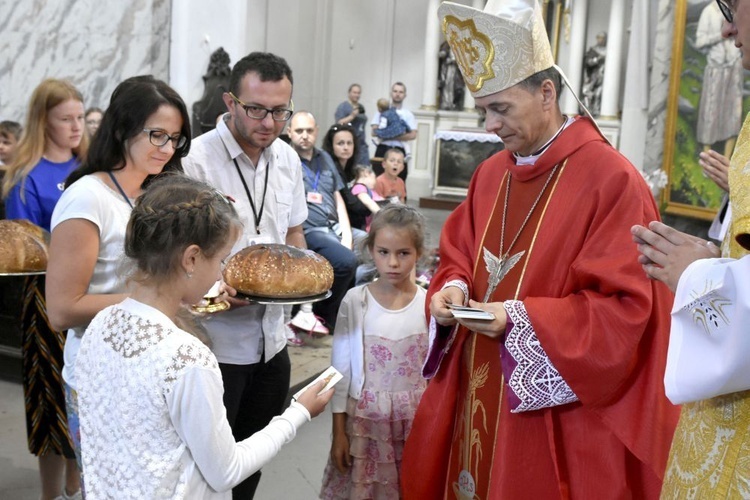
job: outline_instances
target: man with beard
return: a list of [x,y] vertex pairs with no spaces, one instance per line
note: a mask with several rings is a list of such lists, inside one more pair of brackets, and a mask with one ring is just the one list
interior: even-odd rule
[[[248,245],[260,243],[280,243],[306,248],[301,224],[308,218],[300,162],[296,152],[278,137],[292,114],[292,72],[285,60],[273,54],[254,52],[237,62],[230,75],[229,90],[222,96],[228,111],[213,130],[195,139],[188,157],[182,160],[186,174],[212,185],[220,192],[235,199],[235,207],[244,225],[242,234],[233,248],[233,254]],[[228,311],[213,315],[203,325],[211,338],[213,351],[218,359],[225,387],[224,400],[230,425],[237,440],[244,439],[266,426],[274,416],[281,414],[290,383],[290,362],[287,350],[282,305],[250,305],[245,301],[230,298],[231,307]],[[233,489],[233,499],[252,499],[260,478],[260,471]]]

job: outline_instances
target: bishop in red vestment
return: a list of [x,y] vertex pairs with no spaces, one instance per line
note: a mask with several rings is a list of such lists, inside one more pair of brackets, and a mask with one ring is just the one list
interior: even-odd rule
[[[630,227],[660,218],[654,198],[639,172],[606,141],[590,118],[570,119],[559,113],[559,73],[544,62],[541,69],[514,82],[502,82],[474,94],[477,107],[486,113],[486,129],[501,136],[507,148],[481,164],[475,172],[465,201],[450,215],[442,231],[440,247],[441,265],[431,282],[428,314],[431,318],[431,344],[423,375],[431,378],[407,440],[402,463],[403,491],[405,499],[581,499],[658,498],[679,409],[665,398],[663,383],[672,295],[664,285],[644,278],[630,239]],[[440,7],[448,42],[468,35],[470,43],[457,43],[456,51],[482,38],[481,28],[490,22],[477,14],[460,17],[471,8],[444,3]],[[492,311],[495,321],[454,319],[447,303],[464,304]],[[460,30],[452,37],[451,22]]]

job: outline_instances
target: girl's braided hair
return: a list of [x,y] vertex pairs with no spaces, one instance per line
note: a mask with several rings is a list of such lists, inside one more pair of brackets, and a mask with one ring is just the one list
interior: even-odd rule
[[167,277],[178,269],[180,257],[185,248],[193,244],[197,245],[205,257],[213,257],[242,225],[231,202],[223,195],[209,185],[175,172],[156,179],[136,201],[128,224],[125,242],[125,255],[135,261],[138,276],[155,278]]

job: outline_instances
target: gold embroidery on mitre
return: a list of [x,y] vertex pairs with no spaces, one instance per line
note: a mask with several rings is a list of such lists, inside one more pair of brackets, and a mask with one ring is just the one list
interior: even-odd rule
[[488,36],[477,30],[473,19],[461,20],[451,15],[446,15],[443,21],[443,30],[446,40],[449,44],[463,75],[466,85],[472,93],[480,90],[486,81],[496,77],[491,65],[494,58],[494,47]]

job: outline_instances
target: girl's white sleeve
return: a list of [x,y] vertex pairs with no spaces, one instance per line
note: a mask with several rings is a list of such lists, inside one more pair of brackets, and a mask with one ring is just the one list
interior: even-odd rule
[[350,319],[351,309],[350,302],[353,294],[348,293],[341,302],[334,332],[332,355],[332,365],[341,373],[343,377],[335,386],[335,393],[331,400],[331,413],[345,413],[347,400],[352,377],[351,346],[353,331],[352,321]]
[[280,416],[275,417],[265,428],[239,443],[235,441],[227,419],[223,399],[223,383],[217,369],[194,367],[184,371],[175,382],[171,390],[166,396],[171,419],[178,434],[186,444],[198,468],[210,487],[219,492],[228,490],[258,470],[277,454],[281,447],[292,440],[300,426],[312,418],[304,406],[295,402]]

